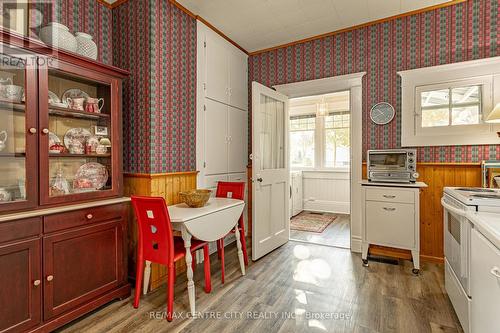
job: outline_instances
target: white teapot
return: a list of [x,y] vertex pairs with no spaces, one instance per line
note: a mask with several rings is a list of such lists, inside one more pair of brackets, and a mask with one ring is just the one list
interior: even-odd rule
[[7,133],[4,129],[3,131],[0,131],[0,151],[4,150],[6,146],[7,137]]

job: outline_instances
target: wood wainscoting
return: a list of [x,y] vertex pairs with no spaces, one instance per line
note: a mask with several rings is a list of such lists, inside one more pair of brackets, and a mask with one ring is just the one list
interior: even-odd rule
[[[420,175],[418,180],[426,183],[428,187],[423,189],[421,193],[420,212],[420,256],[422,261],[443,262],[444,258],[444,240],[443,217],[443,210],[440,202],[443,192],[444,186],[461,186],[474,187],[481,186],[481,167],[480,163],[417,163],[417,169]],[[370,253],[374,255],[379,255],[395,257],[405,259],[411,259],[409,251],[401,250],[378,246],[370,246]],[[366,163],[363,163],[363,179],[366,179]]]
[[[172,205],[180,202],[178,194],[180,191],[184,191],[196,188],[198,171],[190,172],[163,173],[159,174],[138,174],[124,173],[124,192],[126,196],[134,195],[155,196],[159,196],[165,198],[167,205]],[[137,235],[137,226],[133,212],[131,211],[130,225],[128,229],[129,231],[129,251],[128,255],[129,261],[129,277],[135,278],[136,257]],[[151,264],[151,275],[150,288],[154,289],[166,282],[167,274],[167,269],[164,265]],[[183,261],[176,262],[176,272],[179,274],[185,271],[185,265]]]

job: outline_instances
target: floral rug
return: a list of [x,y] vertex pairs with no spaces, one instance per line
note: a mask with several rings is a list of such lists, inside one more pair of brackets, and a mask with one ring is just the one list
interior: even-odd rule
[[337,216],[328,214],[315,213],[309,212],[302,212],[291,219],[290,225],[290,229],[294,230],[321,233],[337,218]]

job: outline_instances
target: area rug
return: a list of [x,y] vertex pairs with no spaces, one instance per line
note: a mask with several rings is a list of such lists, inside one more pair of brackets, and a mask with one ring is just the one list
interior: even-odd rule
[[290,225],[290,229],[294,230],[321,233],[338,217],[334,215],[316,213],[308,212],[302,212],[291,219]]

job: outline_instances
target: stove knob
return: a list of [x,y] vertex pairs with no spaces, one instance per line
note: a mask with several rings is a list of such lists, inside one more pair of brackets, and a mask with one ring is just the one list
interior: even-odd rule
[[419,174],[418,172],[414,172],[413,174],[412,172],[412,176],[414,179],[418,179],[420,175]]

